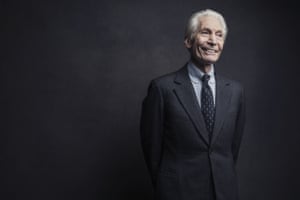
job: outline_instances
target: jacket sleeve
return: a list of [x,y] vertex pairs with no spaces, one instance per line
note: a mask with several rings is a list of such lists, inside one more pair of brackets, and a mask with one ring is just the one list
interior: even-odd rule
[[163,133],[164,115],[163,108],[164,110],[162,93],[160,89],[154,81],[152,81],[149,86],[147,95],[144,100],[142,105],[142,109],[140,125],[140,130],[141,142],[145,160],[152,179],[152,184],[155,185],[158,171],[160,163],[162,151],[163,137]]
[[238,113],[236,120],[236,124],[234,136],[232,146],[232,151],[234,163],[236,164],[238,157],[240,146],[241,143],[244,130],[245,122],[246,108],[245,101],[245,97],[244,90],[243,87],[241,93],[240,97],[240,101]]

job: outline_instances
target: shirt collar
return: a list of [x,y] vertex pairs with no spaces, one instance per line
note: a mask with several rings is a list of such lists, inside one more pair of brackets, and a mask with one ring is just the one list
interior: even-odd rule
[[[195,65],[192,61],[189,61],[188,64],[188,70],[190,78],[192,82],[197,83],[202,82],[201,79],[201,78],[205,73],[202,71],[197,67]],[[212,65],[211,70],[207,73],[210,77],[210,78],[209,82],[213,84],[215,83],[214,66],[215,65]]]

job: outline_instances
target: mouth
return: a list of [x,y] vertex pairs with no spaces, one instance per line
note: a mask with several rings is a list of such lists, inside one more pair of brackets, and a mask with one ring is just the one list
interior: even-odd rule
[[211,55],[212,53],[214,55],[218,53],[218,50],[210,48],[204,47],[200,47],[199,45],[199,51],[203,51],[207,54]]

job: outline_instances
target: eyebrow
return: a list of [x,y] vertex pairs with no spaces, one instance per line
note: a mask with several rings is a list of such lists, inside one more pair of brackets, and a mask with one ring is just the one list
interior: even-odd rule
[[[199,31],[207,30],[212,31],[212,29],[205,27],[201,28],[200,27]],[[224,31],[222,30],[217,30],[214,32],[219,32],[224,33]]]
[[[205,27],[203,28],[198,29],[200,30],[212,30],[212,29]],[[214,32],[216,32],[220,31],[223,32],[223,30],[221,29],[219,29]]]

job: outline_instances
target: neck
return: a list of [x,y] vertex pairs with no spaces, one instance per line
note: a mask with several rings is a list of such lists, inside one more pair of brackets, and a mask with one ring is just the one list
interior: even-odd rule
[[196,61],[193,59],[191,59],[194,65],[198,68],[203,72],[205,73],[209,73],[210,72],[212,68],[212,64],[208,64],[200,63]]

